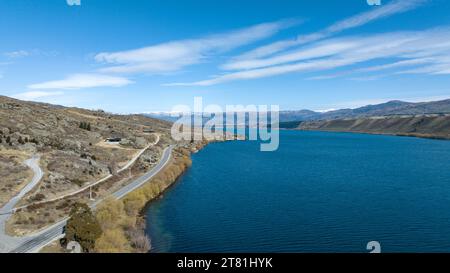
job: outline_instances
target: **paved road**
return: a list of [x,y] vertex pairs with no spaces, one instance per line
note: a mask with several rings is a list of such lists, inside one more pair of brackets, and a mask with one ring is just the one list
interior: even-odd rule
[[[64,226],[66,225],[67,219],[65,219],[34,235],[30,236],[26,238],[12,238],[17,240],[16,246],[12,248],[11,247],[9,252],[18,253],[33,252],[37,252],[43,247],[57,239],[62,238],[64,234],[63,231]],[[143,185],[165,167],[169,161],[171,157],[171,153],[173,149],[173,146],[169,146],[164,150],[161,158],[155,167],[151,170],[129,184],[120,189],[111,195],[119,199],[122,198],[127,194]],[[94,208],[100,201],[95,202],[91,207]]]
[[151,178],[159,172],[169,161],[173,147],[174,146],[171,146],[165,149],[159,162],[154,168],[142,176],[131,183],[125,186],[112,195],[118,199],[122,199],[125,195],[138,188],[148,181]]
[[43,172],[39,165],[39,156],[35,156],[23,162],[34,172],[32,180],[15,196],[7,203],[0,209],[0,252],[6,250],[16,243],[16,239],[10,236],[6,235],[5,230],[5,224],[11,215],[9,212],[13,209],[18,202],[31,190],[37,185],[43,176]]

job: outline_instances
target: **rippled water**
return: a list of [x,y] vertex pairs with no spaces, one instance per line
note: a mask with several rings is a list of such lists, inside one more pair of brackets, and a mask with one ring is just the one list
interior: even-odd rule
[[193,156],[193,165],[174,187],[165,193],[163,198],[151,204],[147,209],[148,233],[152,240],[153,252],[367,252],[366,243],[373,240],[380,241],[383,252],[429,252],[450,251],[450,141],[444,141],[414,138],[342,133],[282,131],[280,149],[276,152],[260,152],[258,142],[232,142],[212,144]]

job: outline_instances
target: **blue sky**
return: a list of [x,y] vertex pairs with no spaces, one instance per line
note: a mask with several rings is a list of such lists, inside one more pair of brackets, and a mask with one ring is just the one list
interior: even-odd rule
[[18,98],[123,113],[169,111],[177,104],[192,105],[194,96],[202,96],[205,104],[277,104],[283,109],[305,109],[322,110],[361,106],[396,99],[415,101],[437,100],[450,97],[450,0],[382,0],[382,6],[369,6],[365,0],[246,0],[240,1],[218,0],[167,0],[163,1],[81,0],[81,6],[68,6],[65,0],[0,0],[0,94]]

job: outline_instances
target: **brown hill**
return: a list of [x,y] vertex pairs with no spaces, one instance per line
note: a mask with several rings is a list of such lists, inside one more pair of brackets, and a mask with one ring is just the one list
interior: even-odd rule
[[297,129],[304,130],[340,131],[345,132],[355,132],[411,136],[446,139],[450,139],[450,115],[439,115],[392,116],[389,116],[358,118],[327,120],[302,122]]
[[[99,180],[127,163],[138,151],[154,141],[156,137],[155,132],[162,137],[159,146],[145,153],[143,157],[150,162],[156,161],[162,146],[172,141],[170,137],[170,123],[138,115],[116,115],[99,111],[92,111],[75,108],[69,108],[40,103],[26,102],[0,96],[0,177],[0,206],[18,192],[29,179],[30,174],[22,160],[37,154],[41,155],[40,165],[45,174],[39,186],[22,201],[24,203],[54,198]],[[120,138],[120,143],[111,144],[104,141],[109,138]]]

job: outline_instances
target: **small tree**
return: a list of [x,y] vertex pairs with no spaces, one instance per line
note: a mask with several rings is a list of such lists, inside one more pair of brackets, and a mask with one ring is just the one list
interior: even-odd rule
[[79,128],[86,130],[91,131],[91,124],[86,122],[80,122]]
[[10,143],[9,144],[11,143],[11,139],[9,135],[6,139],[6,143]]
[[108,197],[97,207],[96,214],[96,219],[100,224],[103,230],[117,228],[121,224],[123,216],[125,215],[124,207],[122,201],[114,199],[113,197]]
[[113,229],[111,230],[107,230],[97,241],[95,245],[95,251],[99,253],[126,253],[131,251],[131,247],[122,229]]
[[19,136],[18,141],[19,144],[24,144],[24,141],[21,136]]
[[67,223],[66,228],[66,242],[75,241],[79,243],[85,252],[91,252],[94,248],[96,240],[101,236],[102,232],[101,226],[99,224],[88,205],[81,203],[76,203],[72,209],[70,213],[70,218]]
[[145,205],[146,201],[146,198],[143,192],[138,190],[139,191],[134,191],[128,194],[124,200],[123,202],[124,204],[124,208],[127,214],[127,215],[135,217],[139,212]]

